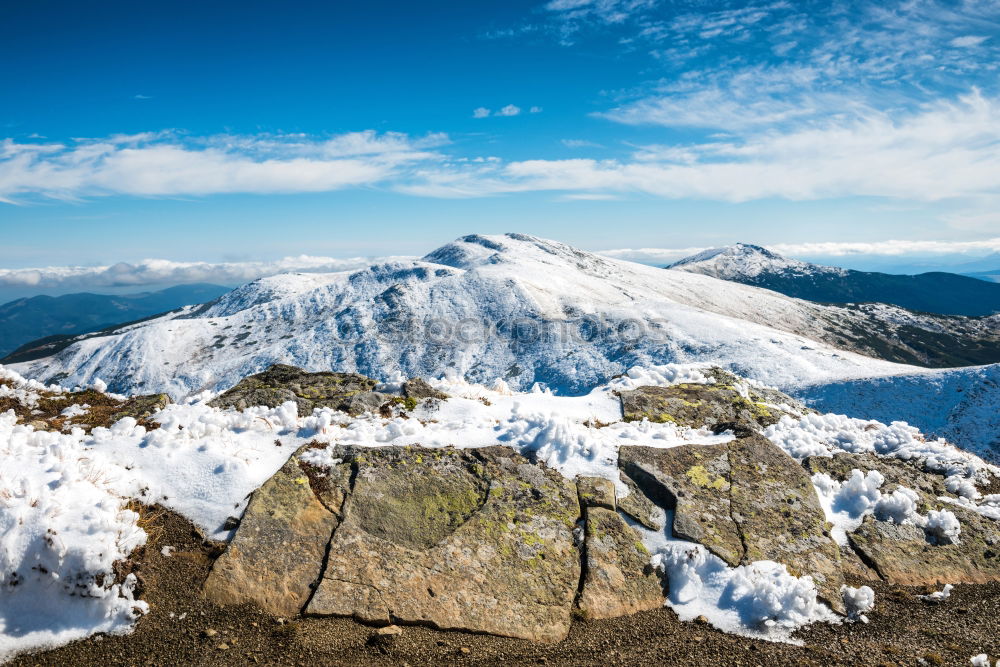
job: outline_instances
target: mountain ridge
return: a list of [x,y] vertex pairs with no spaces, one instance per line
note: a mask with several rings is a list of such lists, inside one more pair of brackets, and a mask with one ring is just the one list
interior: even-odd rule
[[1000,312],[1000,285],[963,275],[938,271],[909,275],[859,271],[815,264],[787,258],[763,247],[745,243],[738,243],[731,246],[710,249],[675,262],[666,268],[700,274],[773,290],[786,295],[815,302],[839,304],[858,303],[885,303],[916,311],[942,315],[987,316]]
[[229,288],[207,283],[180,285],[162,290],[121,295],[109,295],[83,292],[52,297],[44,295],[17,299],[0,305],[0,357],[7,355],[27,343],[51,336],[70,336],[94,331],[166,312],[188,304],[208,301],[228,292]]

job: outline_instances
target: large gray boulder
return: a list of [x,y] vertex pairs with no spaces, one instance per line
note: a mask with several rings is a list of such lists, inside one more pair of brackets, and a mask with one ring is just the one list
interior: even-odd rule
[[400,621],[549,642],[562,640],[569,631],[572,605],[580,577],[580,557],[572,533],[580,514],[575,486],[550,469],[530,463],[507,448],[498,447],[470,450],[406,448],[391,447],[365,450],[345,448],[336,455],[354,468],[354,486],[344,508],[344,518],[330,541],[326,565],[314,595],[305,610],[308,614],[350,616],[366,622],[385,623]]

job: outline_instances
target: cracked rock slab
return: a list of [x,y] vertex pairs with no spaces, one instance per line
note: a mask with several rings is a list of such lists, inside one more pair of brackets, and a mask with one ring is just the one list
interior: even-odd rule
[[579,550],[574,544],[573,530],[580,513],[575,485],[544,466],[532,464],[504,446],[467,450],[392,447],[369,449],[343,447],[335,454],[354,470],[354,487],[344,506],[344,517],[330,542],[326,566],[315,593],[305,610],[308,614],[350,616],[366,622],[385,623],[396,622],[425,624],[444,629],[458,629],[547,642],[559,641],[567,635],[581,570]]
[[313,493],[309,478],[299,463],[298,456],[294,454],[283,467],[253,494],[235,536],[224,553],[216,560],[202,590],[206,597],[216,603],[224,605],[252,602],[269,613],[279,616],[293,616],[298,614],[312,593],[312,587],[319,578],[326,546],[338,522],[336,514],[328,509]]
[[641,491],[636,483],[622,471],[619,476],[629,490],[628,495],[616,498],[617,509],[647,529],[657,531],[663,530],[665,523],[665,514],[661,507],[656,505]]
[[662,586],[650,563],[650,554],[643,545],[637,532],[627,524],[617,512],[603,507],[586,507],[585,548],[585,575],[578,605],[585,616],[590,619],[613,618],[662,607],[665,602]]
[[814,579],[820,596],[838,612],[845,611],[839,589],[844,582],[837,545],[825,531],[825,516],[807,472],[784,452],[762,436],[753,435],[719,445],[688,445],[667,449],[640,447],[621,447],[619,465],[651,499],[674,512],[673,533],[677,537],[701,544],[731,566],[762,560],[772,560],[786,565],[795,576],[809,575]]
[[598,477],[578,477],[576,481],[580,504],[584,507],[602,507],[611,510],[616,510],[615,488],[614,483],[610,480]]

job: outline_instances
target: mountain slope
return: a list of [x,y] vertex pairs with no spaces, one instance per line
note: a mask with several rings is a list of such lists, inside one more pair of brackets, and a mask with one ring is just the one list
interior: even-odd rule
[[210,301],[227,292],[229,288],[208,284],[193,284],[173,287],[161,291],[122,295],[107,295],[87,293],[70,294],[56,297],[42,296],[20,299],[0,305],[0,357],[5,356],[25,343],[48,336],[80,334],[169,311],[185,305]]
[[889,377],[839,381],[799,389],[797,395],[821,411],[848,414],[853,417],[887,421],[905,421],[919,428],[930,436],[941,437],[996,460],[1000,449],[1000,373],[1000,364],[986,366],[898,375]]
[[845,304],[876,302],[890,304],[917,311],[947,315],[984,316],[1000,312],[1000,285],[958,274],[935,272],[912,275],[899,275],[851,270],[808,263],[783,257],[764,248],[742,243],[727,247],[708,250],[676,262],[667,268],[706,275],[769,289],[794,297],[816,302]]
[[917,371],[837,349],[822,339],[858,334],[885,338],[886,323],[864,314],[807,303],[771,292],[701,276],[608,259],[553,242],[515,234],[494,237],[468,236],[441,248],[419,261],[377,265],[361,271],[319,275],[288,274],[259,280],[232,291],[207,307],[193,308],[78,341],[51,356],[17,365],[20,372],[42,379],[57,378],[67,384],[85,384],[100,376],[116,391],[167,391],[178,397],[203,390],[227,388],[245,376],[280,361],[313,370],[357,371],[385,380],[397,373],[430,376],[448,372],[485,383],[500,378],[521,389],[541,381],[564,393],[580,393],[638,363],[707,360],[787,388],[804,382]]

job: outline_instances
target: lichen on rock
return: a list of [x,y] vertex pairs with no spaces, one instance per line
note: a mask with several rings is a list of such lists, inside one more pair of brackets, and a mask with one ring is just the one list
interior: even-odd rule
[[326,407],[357,415],[366,412],[378,413],[382,406],[391,401],[392,397],[374,390],[377,384],[375,380],[356,373],[317,372],[311,373],[289,365],[275,364],[263,372],[246,377],[233,387],[209,402],[212,407],[243,409],[253,406],[263,405],[274,408],[288,401],[296,402],[299,416],[311,414],[313,409]]

